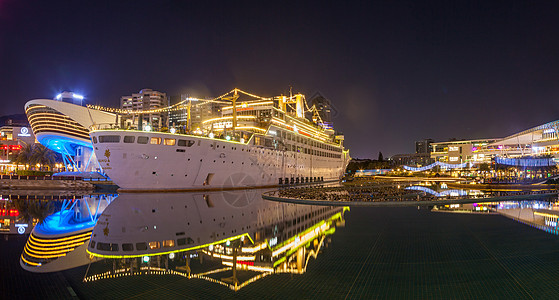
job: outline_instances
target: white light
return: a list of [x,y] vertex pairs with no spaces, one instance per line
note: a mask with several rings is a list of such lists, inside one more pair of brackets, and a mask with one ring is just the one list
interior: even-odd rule
[[210,134],[209,132],[209,137],[212,138],[214,138],[214,134],[212,131]]
[[230,240],[226,241],[226,246],[230,246],[230,241],[228,241]]
[[81,95],[75,94],[73,94],[73,97],[78,99],[82,100],[85,98]]
[[171,134],[175,134],[176,130],[175,128],[171,128],[170,131]]
[[58,94],[56,97],[57,100],[60,100],[62,95],[63,94]]
[[297,128],[294,124],[293,129],[295,132],[298,132]]
[[143,259],[143,261],[147,263],[147,261],[148,263],[150,259],[149,256],[144,256]]
[[226,140],[229,140],[227,141],[231,140],[231,138],[228,134],[228,136],[226,136]]
[[146,125],[144,128],[144,130],[149,132],[149,131],[153,130],[152,129],[150,125]]
[[169,256],[170,259],[174,259],[175,257],[175,253],[170,253]]

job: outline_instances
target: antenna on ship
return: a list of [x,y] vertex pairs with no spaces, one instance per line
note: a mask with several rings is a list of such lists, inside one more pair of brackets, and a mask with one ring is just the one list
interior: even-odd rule
[[239,97],[237,88],[236,88],[232,91],[234,92],[233,96],[229,97],[223,97],[223,99],[232,101],[233,109],[232,107],[233,114],[233,118],[232,123],[233,136],[235,133],[235,129],[237,126],[237,118],[236,101]]

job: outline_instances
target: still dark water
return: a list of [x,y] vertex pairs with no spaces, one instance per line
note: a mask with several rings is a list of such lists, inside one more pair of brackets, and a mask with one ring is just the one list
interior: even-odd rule
[[[366,299],[557,299],[559,295],[559,237],[534,228],[497,214],[465,214],[433,212],[427,208],[355,208],[344,210],[332,221],[331,217],[340,210],[317,207],[312,208],[267,202],[251,194],[214,194],[209,196],[200,194],[194,198],[191,194],[165,196],[150,194],[118,197],[107,208],[113,219],[120,210],[123,217],[131,219],[130,211],[148,211],[141,203],[154,203],[148,208],[165,213],[163,208],[183,202],[196,212],[186,220],[166,222],[164,218],[146,216],[138,221],[128,220],[128,228],[151,221],[160,224],[159,228],[174,233],[162,232],[162,240],[174,234],[176,228],[187,228],[194,219],[204,225],[191,229],[199,232],[203,243],[205,230],[225,232],[218,240],[241,232],[228,233],[227,229],[250,226],[251,238],[256,240],[258,236],[269,241],[275,237],[274,245],[302,239],[318,225],[329,219],[332,229],[311,238],[305,246],[300,274],[288,273],[274,273],[255,280],[236,291],[222,284],[232,271],[206,276],[212,280],[171,275],[148,274],[110,278],[84,282],[84,278],[112,270],[114,265],[130,266],[130,261],[107,259],[87,265],[53,273],[40,274],[23,271],[18,260],[29,236],[15,235],[3,236],[0,242],[1,266],[1,281],[0,299],[46,298],[51,299],[79,298],[84,299],[212,299],[219,298]],[[201,263],[198,256],[208,256],[201,251],[216,251],[217,245],[179,253],[175,259],[166,260],[170,269],[182,266],[185,255],[191,255],[190,265],[194,274],[222,268],[221,259],[206,258]],[[213,212],[227,208],[247,217],[228,222],[218,222],[221,214]],[[297,269],[297,249],[289,250],[274,259],[270,265],[284,255],[293,269]],[[240,284],[258,276],[262,272],[244,270],[236,272]],[[276,216],[267,223],[263,219],[270,215]],[[269,261],[264,255],[255,260]],[[292,212],[305,212],[306,218]],[[257,215],[250,216],[251,209]],[[317,250],[316,258],[312,250]]]

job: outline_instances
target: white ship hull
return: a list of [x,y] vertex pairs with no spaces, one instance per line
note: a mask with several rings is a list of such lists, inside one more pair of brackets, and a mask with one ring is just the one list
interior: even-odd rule
[[[101,166],[106,173],[121,189],[142,191],[151,190],[210,190],[255,187],[269,187],[289,183],[309,182],[337,180],[341,178],[349,160],[349,155],[345,151],[331,152],[322,152],[322,156],[316,155],[318,150],[308,148],[307,152],[316,154],[308,154],[301,152],[280,150],[254,145],[251,141],[244,143],[188,135],[135,131],[109,130],[100,130],[89,133],[94,143],[94,150]],[[155,138],[176,140],[175,145],[155,144],[141,144],[137,143],[139,137]],[[119,142],[101,142],[103,136],[111,136]],[[178,139],[186,140],[190,146],[178,146]],[[124,143],[125,136],[133,137],[134,142]]]

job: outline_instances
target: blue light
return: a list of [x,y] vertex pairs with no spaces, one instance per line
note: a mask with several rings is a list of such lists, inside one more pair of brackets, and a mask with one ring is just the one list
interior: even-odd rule
[[521,167],[543,167],[554,166],[556,165],[552,158],[506,158],[495,156],[495,161],[497,164],[514,166]]
[[58,94],[56,97],[57,100],[60,100],[62,95],[63,94]]
[[418,171],[425,171],[429,169],[431,169],[436,166],[440,166],[444,168],[452,169],[457,168],[463,168],[468,167],[469,163],[455,164],[451,164],[439,162],[434,163],[427,166],[419,167],[415,167],[403,166],[403,168],[409,171],[417,172]]
[[464,190],[450,189],[452,190],[445,190],[441,192],[437,192],[431,189],[424,186],[412,186],[404,188],[407,190],[413,190],[422,191],[429,194],[433,195],[437,197],[452,196],[466,196],[468,193]]

